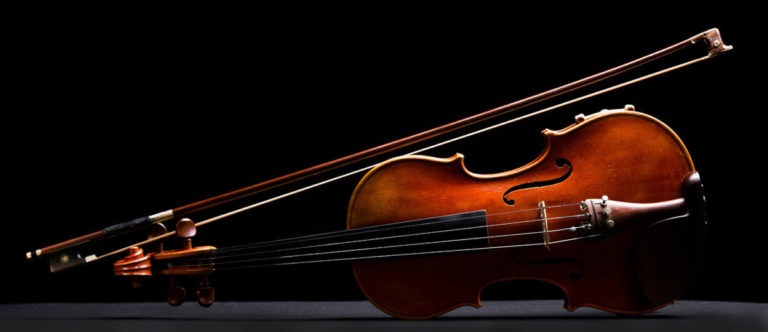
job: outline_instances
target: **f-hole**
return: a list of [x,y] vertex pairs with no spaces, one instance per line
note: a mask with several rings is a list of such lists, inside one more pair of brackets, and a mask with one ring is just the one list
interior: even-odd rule
[[556,166],[560,168],[567,166],[568,168],[567,172],[562,176],[554,179],[541,181],[537,181],[528,183],[521,184],[513,187],[504,192],[502,197],[505,203],[509,205],[514,205],[515,203],[514,199],[509,199],[508,195],[513,192],[519,190],[538,187],[542,187],[556,184],[561,182],[567,179],[571,175],[573,168],[571,162],[566,159],[562,158],[558,158],[555,162]]

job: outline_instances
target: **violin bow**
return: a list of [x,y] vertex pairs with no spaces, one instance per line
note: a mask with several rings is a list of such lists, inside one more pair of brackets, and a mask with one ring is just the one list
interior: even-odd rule
[[[26,259],[33,259],[48,256],[51,271],[56,272],[102,259],[127,250],[132,247],[160,240],[175,235],[174,231],[98,256],[94,254],[84,255],[71,249],[77,246],[90,242],[135,232],[149,226],[178,218],[226,203],[312,177],[317,176],[350,164],[356,163],[473,125],[550,99],[591,85],[703,42],[707,46],[708,55],[660,71],[564,102],[538,111],[475,131],[407,154],[414,154],[552,110],[585,99],[657,76],[716,56],[733,48],[724,43],[717,28],[713,28],[655,52],[607,70],[537,94],[431,129],[352,154],[233,191],[175,208],[110,226],[97,231],[31,251],[26,253]],[[201,226],[236,214],[367,170],[377,166],[373,165],[328,179],[197,223],[196,226]]]

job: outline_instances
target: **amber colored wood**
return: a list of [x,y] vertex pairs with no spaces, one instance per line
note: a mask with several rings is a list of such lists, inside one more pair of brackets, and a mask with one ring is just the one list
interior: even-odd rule
[[152,262],[169,261],[173,261],[174,266],[159,270],[159,273],[163,275],[204,275],[213,273],[213,268],[210,266],[199,266],[191,265],[186,262],[185,258],[193,259],[203,257],[211,253],[217,247],[209,246],[200,246],[188,249],[168,250],[161,253],[154,254],[152,257]]
[[159,274],[172,276],[177,275],[181,276],[202,275],[207,275],[213,273],[213,268],[208,264],[199,265],[192,261],[208,255],[217,247],[209,246],[204,246],[194,247],[192,244],[192,239],[197,233],[194,221],[188,218],[183,218],[176,223],[176,234],[182,243],[181,249],[167,250],[154,254],[152,258],[153,262],[164,262],[169,264],[156,264],[164,266],[157,269]]
[[688,209],[685,198],[678,198],[676,199],[653,203],[632,203],[613,200],[608,200],[605,206],[601,206],[602,199],[597,199],[587,200],[587,211],[592,215],[593,225],[597,231],[604,231],[608,233],[616,233],[627,227],[643,221],[661,220],[685,214]]
[[150,259],[152,253],[145,255],[143,251],[140,247],[131,247],[127,256],[117,261],[113,264],[114,270],[114,274],[117,276],[152,276],[152,273]]
[[87,234],[55,244],[41,248],[38,256],[47,255],[54,252],[79,244],[98,239],[102,237],[102,231],[98,231]]
[[164,260],[175,259],[179,258],[200,256],[208,254],[217,247],[209,246],[198,246],[190,249],[168,250],[161,253],[154,254],[153,257],[154,260]]
[[[488,175],[476,174],[466,169],[462,155],[444,159],[419,156],[397,158],[370,171],[357,186],[349,205],[347,227],[354,228],[486,209],[489,225],[540,217],[538,212],[500,215],[496,213],[536,208],[541,200],[548,206],[574,203],[607,195],[614,200],[636,203],[650,203],[674,200],[681,197],[681,181],[695,169],[684,145],[672,130],[654,118],[638,112],[615,111],[598,113],[562,130],[543,132],[548,142],[542,154],[528,165],[506,172]],[[492,250],[484,253],[425,257],[359,262],[354,265],[355,276],[362,291],[377,307],[397,317],[415,319],[432,317],[464,305],[481,306],[480,293],[488,285],[502,280],[517,279],[539,280],[556,285],[566,293],[566,309],[573,310],[583,305],[621,313],[639,313],[651,311],[670,303],[673,299],[660,304],[650,301],[640,286],[632,261],[633,242],[646,225],[640,222],[625,225],[616,233],[600,238],[551,245],[551,251],[539,246],[523,248]],[[522,184],[559,178],[566,169],[555,161],[566,158],[572,164],[572,174],[561,183],[511,192],[516,204],[509,206],[501,197],[507,189]],[[547,210],[549,219],[583,212],[576,207]],[[516,231],[514,227],[492,227],[489,236]],[[508,239],[491,239],[491,247],[513,243]],[[551,241],[562,239],[568,234],[552,233]],[[552,220],[549,229],[557,229],[562,221]],[[529,264],[550,260],[549,264]],[[540,230],[540,224],[530,226]]]

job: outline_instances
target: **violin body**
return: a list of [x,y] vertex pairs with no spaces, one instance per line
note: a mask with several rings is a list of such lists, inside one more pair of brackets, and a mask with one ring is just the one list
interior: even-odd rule
[[[433,317],[464,305],[481,306],[480,294],[487,285],[503,280],[528,279],[550,283],[562,289],[567,296],[565,307],[571,311],[583,305],[620,313],[643,313],[664,307],[682,294],[700,258],[703,238],[703,198],[699,184],[685,179],[696,173],[691,158],[679,137],[669,127],[652,117],[635,111],[605,111],[586,117],[577,117],[577,123],[561,130],[543,130],[547,143],[540,156],[525,166],[498,174],[476,174],[467,169],[460,154],[444,159],[420,156],[407,156],[393,159],[372,169],[359,183],[349,203],[347,227],[352,229],[475,211],[485,211],[489,251],[360,261],[354,264],[354,274],[362,292],[380,309],[396,317],[418,319]],[[580,223],[569,216],[585,214],[584,204],[576,206],[570,204],[604,196],[613,200],[637,203],[650,203],[674,200],[687,195],[686,208],[681,218],[667,220],[647,213],[597,238],[584,238],[598,229],[566,230]],[[542,227],[564,231],[540,233]],[[552,206],[543,218],[541,206]]]

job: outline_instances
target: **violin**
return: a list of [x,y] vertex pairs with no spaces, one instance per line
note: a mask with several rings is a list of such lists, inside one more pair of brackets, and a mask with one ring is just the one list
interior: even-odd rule
[[[201,306],[212,306],[216,296],[208,276],[221,271],[339,262],[350,262],[359,287],[374,305],[397,318],[428,319],[465,305],[481,306],[479,295],[486,286],[502,280],[528,279],[551,283],[565,292],[567,310],[588,306],[619,313],[646,313],[666,306],[682,295],[702,258],[706,220],[702,181],[682,140],[664,123],[627,105],[622,109],[577,116],[574,123],[566,128],[542,131],[547,143],[539,156],[523,167],[496,174],[477,174],[468,170],[460,153],[448,158],[428,157],[422,151],[514,122],[518,120],[702,61],[732,49],[723,43],[718,30],[712,29],[632,62],[483,113],[342,158],[195,203],[126,222],[26,253],[27,258],[47,257],[53,273],[127,252],[127,256],[113,263],[114,274],[131,279],[136,288],[155,275],[169,278],[164,296],[170,305],[179,305],[189,297],[181,282],[190,278],[200,282],[195,297]],[[341,178],[365,172],[349,199],[346,230],[222,248],[192,245],[199,227]],[[312,177],[398,149],[422,142],[601,81],[697,43],[707,45],[707,56],[464,135],[323,181],[199,222],[184,217],[203,210]],[[146,231],[149,239],[102,255],[83,253],[82,245],[140,231]],[[169,248],[164,242],[174,236],[182,241],[178,248]],[[163,223],[179,218],[171,232]]]

